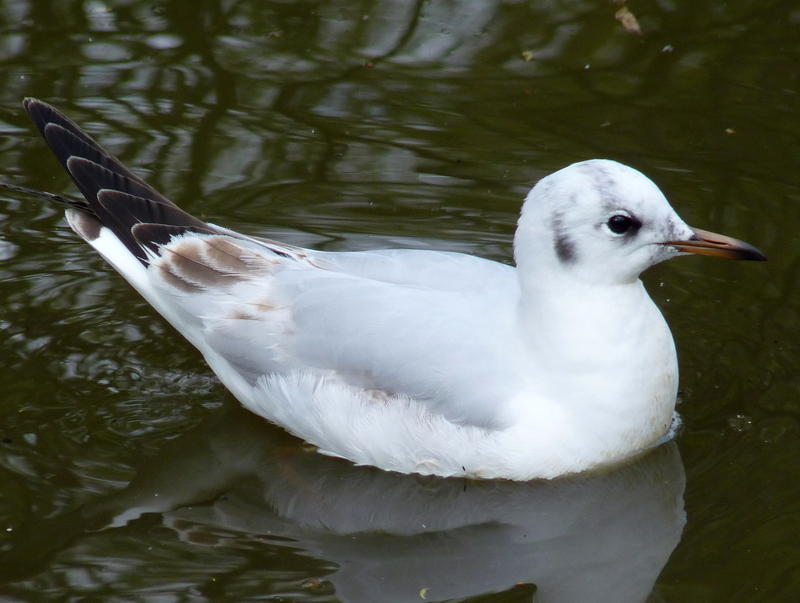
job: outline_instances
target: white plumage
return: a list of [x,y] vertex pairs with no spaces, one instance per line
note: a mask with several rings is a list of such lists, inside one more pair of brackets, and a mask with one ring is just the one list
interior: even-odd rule
[[324,453],[398,472],[516,479],[549,478],[620,462],[642,452],[664,438],[672,421],[678,380],[675,348],[668,327],[637,276],[648,266],[685,252],[763,260],[759,252],[741,242],[691,229],[678,217],[656,186],[638,171],[611,161],[595,160],[574,164],[538,182],[526,199],[514,241],[516,268],[464,254],[418,250],[387,250],[335,253],[314,251],[251,237],[193,219],[152,190],[50,106],[28,99],[26,108],[89,202],[69,202],[69,225],[86,240],[201,352],[215,372],[245,407],[317,446]]

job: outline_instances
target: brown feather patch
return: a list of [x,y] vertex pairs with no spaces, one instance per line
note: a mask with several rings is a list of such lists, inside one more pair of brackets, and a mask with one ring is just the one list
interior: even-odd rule
[[[152,262],[168,272],[171,276],[195,288],[227,288],[238,282],[252,279],[271,273],[280,260],[265,257],[257,252],[240,246],[224,236],[203,236],[178,237],[168,244],[159,246],[160,258]],[[273,310],[274,306],[268,304],[257,304],[259,310]],[[174,286],[178,286],[174,281],[165,277]]]
[[166,282],[176,289],[189,293],[193,293],[201,290],[199,287],[175,274],[171,270],[169,264],[162,262],[158,266],[160,277]]
[[235,320],[257,320],[260,318],[254,314],[249,313],[241,309],[237,309],[230,312],[229,318]]
[[264,312],[271,312],[279,309],[279,307],[272,303],[272,301],[268,298],[264,298],[256,302],[255,301],[255,306],[259,311]]
[[232,274],[242,274],[249,271],[249,266],[242,258],[244,250],[230,241],[220,237],[209,237],[203,240],[206,245],[204,252],[209,261],[218,270]]
[[88,242],[93,241],[99,237],[102,225],[97,218],[81,210],[69,208],[65,212],[68,223],[73,230],[82,238]]
[[181,278],[203,287],[220,287],[232,284],[232,280],[242,280],[239,276],[224,273],[210,266],[201,254],[199,245],[192,241],[182,241],[175,245],[171,245],[164,248],[169,254],[162,257],[162,262],[169,266],[170,271]]

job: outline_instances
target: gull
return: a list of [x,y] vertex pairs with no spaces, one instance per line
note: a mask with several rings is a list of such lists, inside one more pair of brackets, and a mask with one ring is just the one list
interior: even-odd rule
[[119,162],[64,115],[40,100],[25,99],[26,111],[85,199],[79,200],[45,193],[39,195],[66,205],[66,221],[178,331],[200,351],[213,371],[244,407],[314,445],[321,453],[394,472],[520,480],[546,479],[613,466],[640,455],[667,438],[674,418],[678,383],[677,353],[669,327],[638,277],[646,268],[677,255],[695,254],[743,260],[766,260],[755,247],[733,238],[689,227],[676,213],[657,186],[639,171],[611,160],[595,159],[572,164],[538,181],[525,198],[514,239],[514,267],[462,253],[409,249],[383,249],[353,252],[322,252],[240,233],[201,220],[180,209]]

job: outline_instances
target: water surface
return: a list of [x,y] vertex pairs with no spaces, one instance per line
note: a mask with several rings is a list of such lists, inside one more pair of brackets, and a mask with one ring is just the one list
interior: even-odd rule
[[400,1],[298,2],[54,2],[31,0],[0,4],[0,178],[68,195],[76,193],[21,111],[22,97],[38,96],[60,107],[170,198],[202,217],[239,230],[330,250],[399,246],[456,250],[511,262],[511,237],[523,195],[538,178],[573,161],[602,156],[629,163],[655,179],[687,222],[754,242],[771,258],[759,266],[687,257],[652,269],[644,279],[673,328],[681,362],[681,411],[685,425],[675,445],[609,475],[534,485],[403,478],[325,458],[239,407],[192,349],[66,227],[59,209],[3,193],[0,201],[0,409],[0,596],[13,599],[184,600],[190,598],[376,601],[466,600],[495,592],[492,601],[790,601],[800,596],[797,334],[799,319],[796,234],[800,223],[797,8],[793,2],[630,2],[643,34],[627,32],[615,18],[616,4],[599,2]]

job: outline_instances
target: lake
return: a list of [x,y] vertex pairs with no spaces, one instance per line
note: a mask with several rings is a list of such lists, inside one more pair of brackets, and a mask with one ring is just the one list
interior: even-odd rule
[[522,198],[537,179],[572,162],[600,156],[625,162],[653,178],[688,224],[750,241],[769,257],[767,264],[684,257],[650,269],[642,278],[671,325],[679,353],[681,430],[675,441],[615,471],[546,482],[473,481],[401,476],[329,458],[240,407],[192,348],[67,227],[59,207],[0,191],[0,598],[6,600],[182,601],[186,600],[564,602],[717,602],[791,601],[800,599],[800,384],[798,380],[800,159],[800,6],[792,2],[649,0],[631,2],[455,0],[247,1],[9,1],[0,3],[0,180],[67,195],[78,194],[23,113],[21,100],[32,95],[56,105],[170,199],[201,218],[245,232],[327,250],[409,247],[460,251],[511,263],[513,234]]

